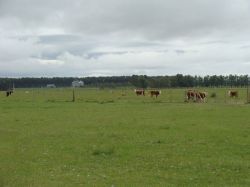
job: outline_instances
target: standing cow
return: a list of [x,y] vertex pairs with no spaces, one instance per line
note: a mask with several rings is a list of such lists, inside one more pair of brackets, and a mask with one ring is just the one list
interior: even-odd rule
[[150,90],[149,92],[151,97],[155,96],[157,98],[161,93],[161,91],[159,90]]
[[205,102],[206,101],[207,93],[208,92],[199,92],[200,97],[203,102]]
[[134,90],[137,96],[141,95],[145,96],[145,90],[143,89],[136,89]]
[[229,90],[228,92],[228,96],[232,98],[237,98],[238,96],[238,91],[233,90]]
[[191,100],[195,102],[197,101],[200,102],[205,102],[205,101],[207,94],[206,92],[201,92],[193,90],[188,90],[185,95],[186,95],[187,101],[190,101]]

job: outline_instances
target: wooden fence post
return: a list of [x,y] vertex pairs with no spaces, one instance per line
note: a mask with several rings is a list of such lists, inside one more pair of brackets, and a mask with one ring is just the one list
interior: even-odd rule
[[72,98],[72,102],[75,102],[75,89],[73,87]]

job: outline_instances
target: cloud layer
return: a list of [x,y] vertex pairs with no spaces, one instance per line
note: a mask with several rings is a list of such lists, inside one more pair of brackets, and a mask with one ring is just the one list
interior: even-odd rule
[[250,74],[250,59],[249,46],[250,38],[249,34],[250,30],[250,2],[246,0],[217,0],[191,0],[186,2],[182,0],[104,0],[79,0],[75,1],[65,0],[45,0],[41,1],[25,0],[0,0],[0,76],[18,77],[27,76],[94,76],[143,74],[152,75],[170,75],[179,73],[196,75],[217,74]]

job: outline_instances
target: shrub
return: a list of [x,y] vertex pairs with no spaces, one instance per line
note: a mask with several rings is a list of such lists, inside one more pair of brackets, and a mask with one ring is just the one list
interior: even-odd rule
[[217,93],[213,92],[210,97],[212,98],[216,98],[216,94]]

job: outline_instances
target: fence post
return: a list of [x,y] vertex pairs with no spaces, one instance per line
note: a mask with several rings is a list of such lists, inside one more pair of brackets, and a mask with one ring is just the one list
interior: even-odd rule
[[247,77],[247,103],[250,103],[249,98],[249,83],[250,77]]
[[225,90],[224,98],[225,102],[226,104],[227,102],[227,91]]
[[75,88],[73,88],[72,96],[73,98],[72,97],[72,102],[75,102]]

